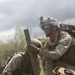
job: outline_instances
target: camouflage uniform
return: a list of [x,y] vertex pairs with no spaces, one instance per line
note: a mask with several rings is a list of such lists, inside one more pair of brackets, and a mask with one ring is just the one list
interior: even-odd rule
[[[30,57],[28,53],[26,52],[27,53],[23,52],[25,53],[19,53],[13,56],[11,60],[10,60],[6,66],[3,71],[3,75],[34,75],[33,67],[31,67],[36,65],[36,69],[38,70],[35,70],[37,74],[37,75],[40,75],[40,70],[39,59],[37,55],[33,58],[33,61],[34,65],[32,65]],[[32,45],[33,44],[38,47],[41,48],[41,43],[35,40],[35,39],[32,41]],[[37,73],[37,72],[38,72],[39,73]]]
[[[49,35],[46,37],[49,37],[49,39],[42,52],[42,49],[40,52],[39,50],[39,55],[42,57],[44,69],[45,75],[53,75],[53,73],[52,72],[55,67],[62,67],[74,70],[75,72],[75,65],[74,67],[75,64],[73,65],[67,62],[70,62],[70,60],[68,61],[65,60],[68,59],[68,58],[63,55],[65,55],[69,53],[67,52],[71,50],[71,48],[73,49],[72,52],[73,50],[74,52],[74,48],[71,47],[71,45],[73,45],[75,42],[75,38],[71,36],[71,35],[66,32],[60,30],[60,25],[57,21],[57,20],[53,18],[48,16],[49,17],[42,17],[40,18],[41,22],[40,21],[40,26],[45,33],[44,29],[50,28],[51,31],[52,27],[53,27],[57,30],[55,30],[57,33],[55,37],[55,38],[54,42],[50,41],[51,35],[50,37],[50,32]],[[47,35],[46,32],[45,34]]]
[[[27,69],[29,70],[28,68],[29,68],[29,66],[30,66],[31,69],[33,68],[31,67],[31,62],[29,63],[30,60],[30,57],[28,56],[28,54],[24,54],[24,53],[19,53],[13,56],[12,59],[10,60],[4,69],[3,71],[3,75],[6,75],[7,74],[7,75],[17,75],[19,74],[22,75],[21,73],[24,73],[25,72],[27,73],[27,71],[26,71]],[[23,70],[22,66],[25,68],[25,71],[22,72],[20,72],[21,69]],[[25,58],[23,58],[22,54],[25,56]],[[26,61],[22,60],[25,59]],[[28,64],[29,66],[26,65]],[[25,64],[25,65],[24,65]],[[27,68],[27,69],[26,69]],[[18,72],[19,71],[19,72]]]

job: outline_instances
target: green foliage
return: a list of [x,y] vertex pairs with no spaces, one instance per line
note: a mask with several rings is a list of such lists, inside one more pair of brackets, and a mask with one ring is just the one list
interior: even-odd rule
[[43,46],[44,46],[45,42],[46,44],[47,39],[42,38],[38,39],[40,40]]
[[[9,57],[10,57],[15,53],[20,51],[24,51],[26,49],[24,47],[26,44],[25,38],[23,30],[20,26],[16,26],[15,31],[15,35],[12,37],[14,38],[9,40],[8,38],[8,41],[5,43],[1,41],[0,42],[0,62],[2,66],[4,64],[7,59]],[[3,64],[2,64],[2,63],[3,63]]]
[[41,70],[40,75],[44,75],[44,72],[42,64],[42,60],[40,60],[40,66]]
[[0,61],[0,66],[3,66],[5,63],[6,62],[5,59],[1,58],[0,59],[1,63]]
[[23,29],[19,26],[18,25],[15,29],[15,31],[14,41],[16,52],[20,51],[24,51],[24,47],[26,43],[24,34]]

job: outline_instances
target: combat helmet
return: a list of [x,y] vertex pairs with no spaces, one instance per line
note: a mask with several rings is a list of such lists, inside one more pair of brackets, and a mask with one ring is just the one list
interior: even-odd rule
[[32,38],[31,40],[31,44],[35,45],[36,47],[41,48],[42,47],[42,43],[37,39],[36,38]]
[[58,32],[59,28],[59,24],[56,18],[51,17],[47,16],[45,17],[40,17],[40,26],[42,29],[46,28],[50,28],[55,27]]

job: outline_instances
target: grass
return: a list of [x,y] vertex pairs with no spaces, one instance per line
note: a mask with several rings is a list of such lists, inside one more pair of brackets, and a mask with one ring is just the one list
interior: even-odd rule
[[41,70],[40,75],[44,75],[44,69],[43,71],[42,61],[40,59],[40,66]]

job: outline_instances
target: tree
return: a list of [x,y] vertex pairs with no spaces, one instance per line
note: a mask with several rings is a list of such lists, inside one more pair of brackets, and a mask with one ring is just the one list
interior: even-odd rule
[[15,31],[14,40],[14,44],[16,52],[20,51],[24,51],[24,47],[26,43],[24,34],[23,30],[20,26],[16,26]]
[[9,40],[5,43],[2,41],[0,41],[0,65],[2,65],[7,61],[8,57],[10,57],[14,55],[14,53],[21,51],[24,51],[26,49],[24,47],[26,44],[25,38],[23,30],[21,26],[16,26],[15,29],[15,36],[14,34],[13,39],[7,39]]

